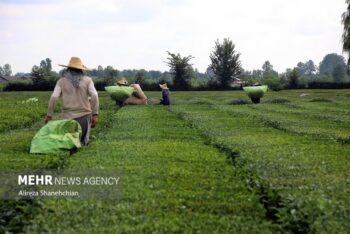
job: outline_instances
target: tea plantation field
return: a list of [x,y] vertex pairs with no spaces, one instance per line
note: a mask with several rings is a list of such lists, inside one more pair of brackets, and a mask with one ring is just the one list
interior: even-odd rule
[[[42,127],[50,92],[0,93],[0,169],[61,169],[66,170],[91,169],[122,170],[122,196],[118,201],[49,199],[45,200],[0,200],[0,233],[194,233],[350,233],[350,90],[290,90],[292,91],[268,92],[260,104],[252,104],[242,91],[208,92],[171,92],[172,106],[166,107],[157,105],[116,107],[105,93],[100,93],[101,110],[98,127],[93,130],[91,144],[72,155],[64,154],[57,156],[28,154],[33,135]],[[146,94],[154,104],[160,98],[160,92],[150,92]],[[37,97],[39,102],[23,103],[27,98]],[[54,118],[59,119],[59,104]]]

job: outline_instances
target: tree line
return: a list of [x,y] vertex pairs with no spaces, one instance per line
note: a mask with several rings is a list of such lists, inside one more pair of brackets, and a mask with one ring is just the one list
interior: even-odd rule
[[[240,88],[245,85],[267,85],[274,90],[279,90],[289,88],[344,88],[348,86],[342,84],[349,81],[349,77],[347,73],[347,65],[343,56],[332,53],[325,56],[318,66],[311,60],[300,62],[293,68],[286,69],[284,73],[278,73],[274,68],[270,61],[265,61],[260,69],[249,71],[242,68],[240,57],[240,53],[236,51],[235,45],[230,38],[226,38],[221,41],[217,40],[212,51],[209,55],[211,62],[204,74],[193,68],[191,61],[194,57],[192,55],[182,56],[178,53],[166,52],[168,56],[165,62],[169,66],[169,71],[163,72],[153,70],[149,71],[142,69],[119,70],[110,65],[104,68],[100,65],[95,69],[86,72],[87,75],[93,77],[96,86],[99,90],[103,90],[105,86],[115,84],[116,80],[122,77],[128,79],[130,83],[138,83],[142,86],[144,90],[159,90],[158,84],[166,82],[174,90],[222,90]],[[66,69],[62,69],[58,73],[52,70],[52,59],[46,58],[37,65],[33,66],[30,73],[31,81],[10,82],[3,90],[52,90],[55,84],[56,80],[64,75]],[[10,74],[12,73],[10,64],[5,64],[0,70],[1,74]],[[236,81],[239,85],[233,85]]]

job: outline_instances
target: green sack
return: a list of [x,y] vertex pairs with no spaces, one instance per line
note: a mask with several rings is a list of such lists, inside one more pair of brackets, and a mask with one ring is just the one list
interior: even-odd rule
[[52,154],[56,154],[61,152],[64,150],[69,150],[75,148],[73,147],[80,148],[81,146],[80,139],[82,132],[81,126],[77,121],[73,120],[57,120],[55,121],[50,121],[44,126],[39,130],[32,140],[31,144],[30,153]]
[[105,89],[112,99],[116,101],[121,101],[121,102],[126,100],[127,98],[131,96],[134,91],[134,89],[133,87],[121,86],[106,86]]
[[268,87],[269,86],[264,85],[262,86],[255,86],[243,87],[244,90],[247,95],[251,98],[262,98],[267,91]]

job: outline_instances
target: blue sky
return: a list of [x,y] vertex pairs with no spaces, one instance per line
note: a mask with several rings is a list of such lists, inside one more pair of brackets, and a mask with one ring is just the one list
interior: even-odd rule
[[244,68],[249,70],[261,68],[264,61],[269,60],[280,73],[287,68],[293,67],[300,61],[314,60],[318,64],[327,53],[342,53],[341,44],[342,27],[341,22],[341,15],[346,8],[345,0],[219,0],[213,1],[197,0],[95,0],[7,1],[1,0],[0,5],[0,65],[10,63],[14,72],[29,72],[33,65],[48,57],[52,59],[54,70],[59,70],[58,64],[66,64],[71,56],[79,56],[88,67],[95,68],[99,65],[105,66],[110,65],[118,69],[128,69],[169,70],[164,62],[167,57],[166,51],[180,54],[184,56],[191,55],[195,57],[192,62],[200,71],[204,71],[210,62],[209,56],[216,40],[228,37],[236,44],[237,51],[241,53],[241,60]]

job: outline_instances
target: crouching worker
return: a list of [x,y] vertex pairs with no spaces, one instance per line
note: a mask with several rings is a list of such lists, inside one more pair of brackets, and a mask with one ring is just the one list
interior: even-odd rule
[[[134,90],[133,94],[122,103],[119,105],[147,105],[147,97],[144,93],[139,84],[132,84],[129,86],[134,88]],[[122,86],[128,86],[128,81],[124,78],[120,79],[122,80],[117,81],[117,85]]]
[[162,99],[160,100],[160,104],[166,105],[170,105],[170,95],[169,88],[168,88],[166,83],[162,84],[159,85],[162,90]]
[[70,60],[68,65],[59,65],[67,68],[64,77],[60,78],[57,82],[49,102],[47,115],[45,118],[45,123],[51,120],[53,115],[56,102],[59,97],[61,97],[63,101],[63,106],[61,115],[63,119],[73,119],[79,122],[82,129],[81,144],[87,145],[89,142],[90,129],[96,126],[98,119],[99,103],[98,94],[91,78],[85,75],[83,71],[88,70],[87,67],[82,64],[81,59],[73,56]]

